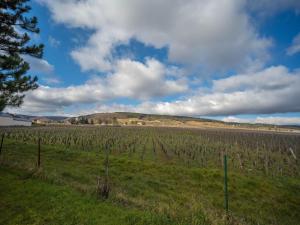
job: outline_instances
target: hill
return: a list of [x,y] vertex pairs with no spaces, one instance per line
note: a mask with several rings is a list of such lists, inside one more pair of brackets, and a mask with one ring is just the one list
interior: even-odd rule
[[35,124],[40,125],[95,125],[118,126],[141,126],[164,127],[198,128],[229,129],[237,129],[258,130],[265,131],[300,132],[300,125],[283,125],[261,124],[226,122],[223,121],[210,119],[184,116],[160,115],[156,114],[134,113],[130,112],[113,112],[111,113],[98,113],[86,115],[82,115],[77,117],[53,116],[38,116],[30,115],[10,114],[15,117],[30,120]]
[[184,116],[159,115],[155,114],[134,113],[128,112],[114,112],[112,113],[98,113],[87,115],[78,116],[65,119],[64,122],[70,124],[84,124],[103,125],[126,126],[144,126],[167,127],[197,128],[213,128],[236,129],[245,129],[260,130],[283,131],[295,131],[300,130],[300,127],[296,125],[291,126],[287,125],[277,126],[279,125],[261,124],[239,123],[229,122],[225,122],[218,120],[209,119]]

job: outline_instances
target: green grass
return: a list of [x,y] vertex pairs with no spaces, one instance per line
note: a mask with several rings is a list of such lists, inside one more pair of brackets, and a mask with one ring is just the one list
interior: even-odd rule
[[[50,146],[42,145],[42,168],[39,170],[35,169],[37,146],[31,143],[26,144],[12,140],[6,138],[0,160],[0,224],[130,224],[224,224],[225,220],[223,205],[223,174],[221,169],[203,169],[193,166],[188,167],[181,164],[150,160],[143,160],[135,158],[130,159],[127,154],[110,154],[110,183],[112,189],[108,200],[101,200],[96,193],[97,178],[104,176],[104,155],[98,151],[87,151],[67,149],[61,146]],[[228,224],[297,224],[300,220],[300,179],[293,177],[270,177],[262,175],[229,171],[229,204],[230,212]]]
[[0,224],[87,224],[94,225],[103,224],[111,225],[120,224],[172,224],[171,220],[163,215],[159,216],[149,213],[118,206],[110,202],[102,202],[73,190],[70,187],[52,184],[36,179],[29,178],[25,172],[2,168],[0,172],[0,190],[1,194],[0,203],[0,212],[1,210]]

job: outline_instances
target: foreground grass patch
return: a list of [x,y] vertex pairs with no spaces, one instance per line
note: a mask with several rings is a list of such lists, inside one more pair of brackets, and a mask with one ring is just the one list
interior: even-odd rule
[[166,216],[126,208],[118,206],[109,202],[103,202],[77,192],[66,186],[52,184],[36,179],[29,178],[28,175],[23,172],[2,167],[0,171],[0,224],[10,225],[15,224],[84,224],[92,225],[93,224],[113,225],[120,224],[177,224],[177,222]]

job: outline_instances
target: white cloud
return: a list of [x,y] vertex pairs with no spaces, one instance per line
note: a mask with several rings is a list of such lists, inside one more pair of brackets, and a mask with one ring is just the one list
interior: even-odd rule
[[105,32],[97,32],[90,37],[86,46],[82,47],[72,51],[71,54],[72,58],[79,63],[83,71],[91,70],[100,71],[108,71],[112,70],[114,61],[113,59],[112,52],[113,47],[125,40],[121,35],[111,32],[103,33]]
[[[41,80],[47,84],[57,84],[61,83],[60,79],[55,76],[54,73],[54,66],[44,59],[41,59],[33,57],[26,55],[24,55],[22,56],[25,61],[29,63],[30,67],[30,70],[34,73],[38,73],[36,74],[39,78],[39,80]],[[40,76],[42,75],[39,73],[43,73],[44,76]]]
[[300,118],[298,117],[257,117],[255,121],[255,123],[275,124],[280,125],[300,125]]
[[[113,109],[118,108],[129,111],[149,113],[179,115],[202,116],[232,115],[245,114],[270,114],[275,113],[300,112],[300,104],[299,100],[300,94],[300,72],[291,72],[282,66],[268,68],[257,73],[236,75],[228,78],[221,79],[214,81],[211,90],[202,91],[200,88],[197,93],[187,98],[168,102],[159,102],[153,101],[153,97],[158,95],[163,96],[185,91],[186,87],[184,82],[178,80],[170,86],[168,78],[164,77],[160,71],[162,66],[159,62],[148,60],[147,64],[142,64],[125,60],[120,62],[118,67],[118,71],[104,79],[95,78],[83,85],[67,87],[68,88],[55,88],[43,87],[27,95],[25,104],[22,107],[27,110],[31,110],[31,104],[38,104],[43,111],[43,105],[47,106],[52,105],[54,110],[61,108],[77,104],[90,103],[101,104],[99,110],[109,109],[113,105]],[[125,105],[111,104],[105,105],[106,100],[113,100],[124,96],[128,98],[144,100],[141,104],[135,105]],[[123,63],[132,64],[123,68]],[[153,71],[157,71],[155,76],[151,76]],[[89,109],[94,112],[98,109],[97,108]],[[157,87],[164,87],[163,92]],[[159,85],[156,87],[150,87],[155,84]]]
[[181,63],[190,66],[220,70],[234,68],[243,69],[253,64],[260,65],[268,58],[267,49],[271,44],[270,40],[260,36],[251,24],[245,9],[245,0],[193,0],[189,1],[173,0],[156,0],[150,1],[130,0],[88,0],[82,1],[70,0],[66,1],[54,0],[39,0],[48,6],[52,14],[52,18],[59,23],[63,23],[69,26],[86,28],[94,30],[94,34],[90,38],[85,46],[74,50],[71,55],[80,65],[83,70],[110,71],[113,62],[112,51],[118,44],[126,44],[132,37],[147,45],[151,45],[157,48],[169,47],[169,61]]
[[25,55],[23,55],[24,60],[29,63],[30,67],[31,70],[35,72],[51,73],[54,71],[54,66],[49,63],[49,62],[44,59],[40,59],[33,57]]
[[300,125],[300,117],[273,117],[275,116],[265,117],[247,118],[240,118],[233,116],[223,117],[222,121],[227,122],[247,123],[255,123],[266,124],[285,125]]
[[225,122],[229,122],[232,123],[232,122],[237,123],[256,123],[254,122],[255,120],[256,119],[248,118],[241,118],[233,116],[227,116],[229,117],[225,117],[221,119],[221,120]]
[[300,112],[300,104],[299,100],[300,94],[300,72],[289,72],[284,66],[278,66],[265,69],[257,73],[240,75],[236,75],[228,78],[217,80],[213,82],[212,92],[198,94],[190,97],[184,100],[180,100],[172,102],[163,102],[152,105],[148,108],[154,112],[162,114],[196,115],[208,115],[212,116],[217,115],[257,114],[267,114],[285,112]]
[[60,46],[61,42],[53,37],[51,36],[49,36],[48,39],[48,41],[52,47],[56,47],[55,48]]
[[287,50],[287,55],[291,55],[290,56],[300,52],[300,32],[293,40],[292,44]]
[[37,113],[52,113],[63,112],[65,108],[73,105],[80,104],[84,104],[91,103],[104,100],[104,99],[108,99],[111,97],[105,93],[105,89],[101,83],[101,82],[94,80],[95,81],[90,81],[82,85],[75,86],[71,86],[64,88],[53,88],[46,86],[39,85],[41,86],[36,90],[27,92],[26,96],[24,100],[24,103],[19,109],[11,108],[6,109],[11,112],[20,112],[32,114]]
[[74,116],[82,115],[86,115],[95,113],[99,113],[104,112],[102,113],[117,112],[137,112],[135,106],[131,105],[119,104],[112,103],[114,104],[96,104],[96,106],[90,107],[86,109],[80,109],[79,112],[78,110]]
[[60,84],[61,82],[61,80],[59,78],[55,77],[45,77],[47,78],[43,78],[43,81],[48,84]]
[[139,62],[128,60],[121,60],[117,62],[113,73],[104,78],[98,77],[97,76],[89,80],[84,84],[76,86],[71,86],[63,88],[53,88],[46,86],[41,86],[36,90],[27,93],[24,104],[21,107],[20,111],[32,113],[37,112],[53,112],[60,111],[64,108],[69,106],[81,104],[89,104],[102,102],[114,99],[127,97],[127,98],[143,100],[152,99],[156,97],[161,97],[184,92],[189,88],[184,80],[176,78],[176,74],[170,74],[170,71],[178,71],[164,66],[164,65],[154,59],[148,59],[144,64]]
[[176,93],[180,93],[185,92],[188,88],[185,80],[178,80],[166,79],[165,75],[169,71],[164,65],[157,61],[153,59],[148,59],[145,65],[139,62],[128,60],[122,60],[118,61],[116,68],[116,72],[107,78],[108,85],[111,89],[112,93],[116,96],[120,96],[125,97],[143,99],[148,99],[152,97],[157,97],[170,95]]
[[299,82],[299,76],[291,76],[287,68],[283,66],[277,66],[275,67],[270,67],[258,72],[254,73],[250,73],[232,76],[228,78],[213,81],[213,90],[216,92],[228,92],[250,90],[255,90],[259,91],[264,90],[272,90],[283,89],[290,86],[294,82]]

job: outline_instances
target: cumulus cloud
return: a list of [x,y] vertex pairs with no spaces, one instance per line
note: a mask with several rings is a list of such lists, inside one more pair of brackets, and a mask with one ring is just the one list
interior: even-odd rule
[[188,88],[185,80],[179,79],[174,80],[172,79],[164,79],[168,72],[168,69],[162,64],[156,60],[152,59],[148,59],[145,65],[139,62],[128,60],[122,60],[118,61],[116,68],[116,72],[107,78],[108,85],[111,89],[112,93],[116,96],[129,97],[129,98],[148,99],[154,97],[166,96],[172,94],[185,92]]
[[152,111],[163,114],[197,115],[211,115],[209,116],[224,115],[251,114],[267,114],[285,112],[300,112],[300,102],[299,104],[300,91],[299,87],[300,83],[300,72],[289,72],[284,66],[278,66],[265,69],[257,73],[237,75],[227,78],[214,81],[212,89],[213,91],[206,93],[200,93],[184,100],[180,100],[172,102],[164,102],[158,103],[149,107]]
[[247,123],[255,123],[266,124],[285,125],[300,125],[300,117],[273,117],[275,116],[265,117],[247,118],[240,118],[233,116],[223,117],[222,121],[227,122]]
[[200,91],[196,94],[185,99],[168,102],[145,102],[139,105],[135,106],[134,111],[140,112],[177,115],[204,116],[234,115],[241,114],[266,114],[290,112],[299,112],[300,108],[299,98],[300,96],[300,72],[290,72],[283,66],[277,67],[271,67],[256,73],[236,75],[231,77],[214,81],[212,89],[206,93]]
[[300,125],[300,118],[298,117],[257,117],[255,121],[255,123],[273,124],[282,125]]
[[[123,109],[127,111],[162,114],[200,116],[211,116],[249,114],[266,114],[292,112],[300,112],[300,104],[299,100],[300,94],[300,75],[299,71],[293,72],[282,66],[272,67],[263,70],[256,73],[241,74],[213,81],[212,89],[204,91],[200,88],[197,93],[183,99],[172,101],[154,101],[153,97],[160,95],[161,96],[186,91],[187,87],[183,80],[166,80],[165,76],[162,72],[163,65],[154,60],[150,60],[145,64],[141,64],[137,62],[125,60],[120,62],[115,73],[103,79],[99,78],[95,78],[83,85],[67,87],[68,88],[55,88],[43,87],[29,94],[23,107],[27,110],[31,109],[29,104],[34,104],[49,105],[53,105],[54,109],[81,103],[89,103],[100,104],[101,108],[89,109],[94,112],[98,110],[102,111],[111,107],[111,104],[105,105],[105,101],[114,99],[125,96],[130,98],[143,100],[139,105],[120,105],[114,104],[113,109]],[[158,84],[158,87],[148,88],[147,84],[152,85]],[[164,87],[163,91],[158,88]],[[155,76],[153,71],[157,71]]]
[[83,1],[71,0],[66,1],[54,0],[38,0],[48,6],[55,21],[73,27],[78,27],[90,29],[94,31],[85,46],[73,50],[71,55],[80,65],[83,70],[109,71],[114,61],[112,54],[114,48],[121,44],[127,44],[133,38],[147,45],[151,45],[157,48],[169,47],[169,61],[199,68],[208,68],[218,70],[235,68],[242,69],[253,64],[262,64],[268,57],[267,49],[271,44],[270,40],[259,35],[251,24],[245,9],[246,4],[244,0],[196,0],[186,1],[176,0],[154,1],[126,0],[122,1],[116,0],[87,0]]
[[172,68],[170,69],[156,60],[148,58],[144,64],[136,61],[126,60],[120,60],[117,62],[113,73],[108,75],[104,78],[96,76],[89,80],[85,84],[60,88],[53,88],[46,86],[41,86],[36,90],[29,92],[26,96],[25,101],[21,108],[21,111],[28,112],[55,112],[71,105],[103,102],[109,100],[120,98],[129,98],[143,100],[148,100],[153,98],[166,96],[187,91],[188,87],[185,80],[176,78],[176,74],[170,74],[170,71],[177,71]]
[[228,116],[221,119],[221,120],[225,122],[236,123],[256,123],[254,122],[255,120],[256,119],[248,118],[241,118],[233,116]]
[[300,32],[293,40],[292,44],[287,50],[287,55],[291,55],[290,56],[300,52]]
[[227,78],[213,81],[213,90],[216,92],[234,92],[248,90],[254,90],[258,91],[265,90],[274,90],[283,89],[290,86],[292,84],[299,81],[299,76],[294,75],[290,75],[288,69],[283,66],[277,66],[275,67],[270,67],[258,72],[254,73],[250,73],[232,76]]
[[54,66],[49,63],[49,62],[44,59],[40,59],[33,57],[25,55],[23,56],[22,56],[26,62],[28,62],[30,66],[30,69],[35,72],[41,72],[46,73],[48,74],[53,72],[54,70]]
[[[22,56],[25,61],[29,63],[30,67],[30,69],[33,73],[37,73],[40,81],[41,79],[44,83],[49,84],[57,84],[61,83],[61,80],[57,77],[55,76],[54,71],[54,66],[44,59],[41,59],[33,57],[26,55],[24,55]],[[44,76],[40,76],[40,75],[42,72]]]

